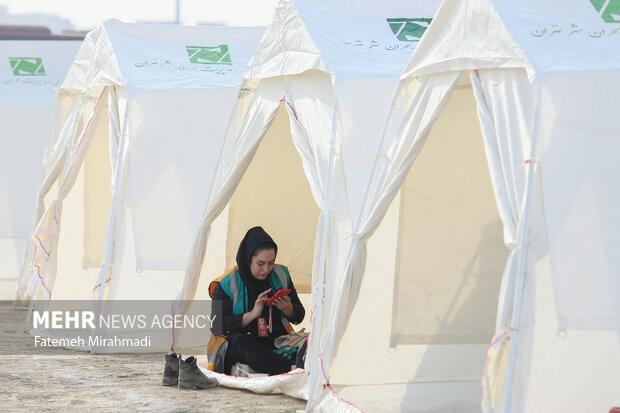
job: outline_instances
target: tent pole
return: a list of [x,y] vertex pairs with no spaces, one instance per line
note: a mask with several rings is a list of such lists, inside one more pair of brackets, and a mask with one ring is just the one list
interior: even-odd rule
[[318,351],[319,343],[321,338],[320,331],[325,290],[326,243],[327,245],[330,216],[331,195],[332,189],[336,144],[337,114],[337,102],[334,97],[334,102],[329,160],[329,167],[326,185],[324,204],[322,210],[323,219],[321,233],[321,240],[319,256],[318,275],[315,308],[313,315],[312,331],[311,356],[310,378],[308,384],[308,402],[306,406],[306,412],[311,412],[314,401],[311,393],[315,385],[319,378],[319,368]]
[[519,327],[527,261],[527,254],[530,221],[531,203],[536,167],[536,155],[538,135],[539,108],[540,93],[537,93],[537,97],[535,103],[532,126],[530,154],[529,158],[526,162],[527,166],[527,179],[525,196],[523,202],[520,222],[519,253],[519,258],[513,305],[513,312],[510,327],[511,334],[505,385],[504,390],[503,407],[502,409],[503,413],[509,413],[511,409],[511,400],[514,377],[514,373],[516,362],[517,344],[519,333]]
[[[126,99],[125,106],[125,110],[122,128],[120,135],[120,143],[118,149],[118,153],[114,185],[114,192],[104,247],[104,253],[102,261],[102,271],[99,272],[96,285],[100,288],[95,305],[95,316],[98,320],[102,310],[105,287],[105,278],[104,274],[111,273],[113,264],[110,259],[113,241],[112,237],[116,238],[116,214],[122,174],[126,141],[128,119],[129,103]],[[91,346],[91,354],[95,354],[95,347]],[[95,335],[97,335],[98,326],[95,329]],[[118,99],[115,95],[116,103],[118,105]],[[118,118],[118,111],[115,111],[116,115]]]

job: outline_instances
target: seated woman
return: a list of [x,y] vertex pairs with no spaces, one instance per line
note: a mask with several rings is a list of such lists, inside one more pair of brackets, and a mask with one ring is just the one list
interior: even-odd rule
[[[300,323],[304,318],[305,310],[299,299],[287,268],[274,263],[277,252],[277,245],[269,235],[260,227],[253,227],[246,234],[240,245],[236,256],[237,266],[226,274],[213,281],[210,286],[210,294],[212,298],[212,314],[215,318],[212,330],[213,334],[208,346],[209,361],[209,369],[230,374],[231,367],[237,363],[248,364],[252,370],[272,375],[290,371],[295,362],[274,352],[275,347],[274,342],[277,337],[288,334],[292,329],[290,323]],[[290,294],[276,299],[273,305],[267,307],[266,303],[279,289],[291,289]]]

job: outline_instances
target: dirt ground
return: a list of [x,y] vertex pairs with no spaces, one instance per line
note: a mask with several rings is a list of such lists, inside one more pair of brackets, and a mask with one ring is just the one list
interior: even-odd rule
[[292,412],[305,409],[305,402],[283,395],[259,395],[246,391],[220,387],[208,390],[183,390],[161,386],[164,359],[163,355],[96,355],[61,349],[42,349],[34,347],[34,338],[22,330],[27,311],[12,308],[11,303],[3,302],[0,306],[0,359],[3,367],[0,371],[0,410],[4,412],[106,411],[123,412],[147,411],[170,412]]

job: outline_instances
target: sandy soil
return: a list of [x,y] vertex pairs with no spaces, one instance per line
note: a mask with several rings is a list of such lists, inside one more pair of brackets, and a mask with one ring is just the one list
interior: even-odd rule
[[11,303],[0,303],[0,358],[2,365],[0,372],[0,410],[4,412],[97,411],[131,412],[140,411],[185,412],[293,412],[304,409],[306,402],[283,395],[259,395],[246,391],[220,387],[208,390],[182,390],[161,386],[164,359],[163,355],[94,355],[62,349],[35,349],[33,336],[22,332],[26,311],[13,308]]

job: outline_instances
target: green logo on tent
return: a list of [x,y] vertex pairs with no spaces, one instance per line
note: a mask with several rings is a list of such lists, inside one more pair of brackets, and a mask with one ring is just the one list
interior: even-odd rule
[[387,21],[392,31],[400,41],[415,42],[419,41],[432,20],[431,18],[388,18]]
[[225,44],[213,47],[193,46],[185,46],[191,63],[202,64],[223,64],[232,65],[231,57],[229,52],[228,45]]
[[44,76],[46,75],[44,67],[41,58],[29,57],[9,57],[11,68],[15,76]]
[[589,0],[592,4],[599,13],[599,14],[604,21],[608,23],[620,23],[620,0]]

